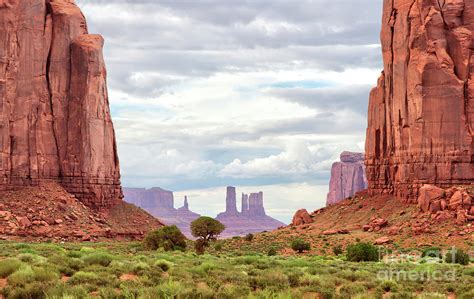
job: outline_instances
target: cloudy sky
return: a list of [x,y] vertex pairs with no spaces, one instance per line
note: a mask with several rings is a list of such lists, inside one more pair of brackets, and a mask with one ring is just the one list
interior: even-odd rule
[[203,214],[213,215],[224,209],[225,185],[233,185],[243,192],[264,190],[267,212],[287,223],[295,210],[304,207],[312,210],[324,205],[331,164],[343,150],[363,151],[369,89],[374,85],[382,67],[379,42],[379,32],[382,1],[366,0],[184,0],[76,0],[87,18],[90,32],[102,34],[106,40],[105,56],[108,68],[108,79],[111,107],[117,134],[124,186],[135,187],[158,186],[175,191],[178,205],[185,194],[189,195],[191,208]]

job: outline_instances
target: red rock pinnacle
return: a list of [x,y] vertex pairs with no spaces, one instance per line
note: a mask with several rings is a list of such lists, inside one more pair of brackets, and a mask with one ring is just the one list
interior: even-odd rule
[[474,165],[472,161],[474,150],[473,136],[474,114],[474,82],[472,78],[474,71],[473,41],[474,23],[474,2],[470,0],[386,0],[384,4],[381,38],[384,63],[384,70],[378,82],[378,86],[372,90],[370,98],[366,148],[367,175],[370,193],[393,193],[404,198],[414,200],[422,184],[432,184],[443,188],[458,184],[469,184],[474,182]]
[[0,93],[1,97],[0,120],[1,132],[0,189],[4,190],[33,185],[50,180],[58,181],[69,192],[75,195],[84,203],[95,208],[106,208],[120,201],[122,197],[119,166],[116,148],[115,135],[109,109],[106,81],[106,72],[102,51],[104,41],[101,36],[88,34],[85,18],[73,0],[10,0],[0,2]]

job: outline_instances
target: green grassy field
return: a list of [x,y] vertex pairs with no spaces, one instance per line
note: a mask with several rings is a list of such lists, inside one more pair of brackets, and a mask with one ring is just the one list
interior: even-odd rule
[[[345,261],[345,257],[303,256],[292,257],[272,256],[248,252],[225,250],[199,256],[192,251],[167,253],[158,251],[144,251],[140,243],[62,244],[33,244],[0,242],[0,297],[9,298],[217,298],[457,298],[474,299],[474,268],[470,266],[453,265],[425,260],[390,264],[381,262],[354,263]],[[390,273],[398,273],[399,278],[390,280]]]

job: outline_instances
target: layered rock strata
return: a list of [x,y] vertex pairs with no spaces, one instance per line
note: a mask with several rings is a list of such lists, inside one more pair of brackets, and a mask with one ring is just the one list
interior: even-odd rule
[[474,96],[474,83],[473,78],[474,66],[473,45],[474,19],[474,3],[470,0],[385,0],[384,4],[381,36],[384,66],[384,70],[370,96],[369,115],[366,143],[366,160],[369,189],[372,194],[393,193],[411,201],[416,200],[419,188],[424,184],[431,184],[444,188],[456,185],[466,185],[474,182],[473,146]]
[[106,82],[106,71],[102,50],[104,42],[101,36],[88,34],[85,18],[73,0],[11,0],[0,2],[0,126],[1,130],[0,147],[0,190],[8,190],[26,186],[34,186],[44,181],[56,181],[85,204],[95,208],[108,208],[121,201],[122,195],[114,129],[110,114]]
[[367,179],[365,174],[364,155],[363,153],[344,152],[340,156],[340,162],[336,162],[332,165],[330,182],[329,185],[329,191],[326,202],[328,206],[339,202],[351,196],[360,191],[367,189]]

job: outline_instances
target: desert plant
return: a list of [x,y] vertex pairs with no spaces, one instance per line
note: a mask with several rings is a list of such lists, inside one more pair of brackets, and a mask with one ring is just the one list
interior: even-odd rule
[[445,262],[448,263],[452,263],[464,265],[468,265],[470,263],[470,259],[469,255],[462,250],[453,248],[452,249],[448,251],[445,257]]
[[296,239],[291,242],[291,248],[296,252],[301,253],[305,251],[309,251],[311,247],[309,242],[307,242],[301,239]]
[[191,232],[194,237],[208,241],[212,241],[216,240],[219,235],[224,231],[225,227],[222,223],[210,217],[200,217],[191,223]]
[[333,253],[336,255],[341,255],[343,252],[342,246],[340,245],[336,245],[338,246],[334,246],[333,249]]
[[378,248],[375,246],[371,244],[367,243],[355,243],[357,244],[352,244],[347,246],[347,259],[350,261],[358,262],[367,261],[378,261],[380,260]]
[[82,259],[86,264],[91,265],[100,265],[106,267],[112,262],[113,258],[114,257],[105,252],[95,252],[84,256]]
[[208,217],[200,217],[191,223],[191,232],[194,237],[199,238],[195,242],[195,247],[196,253],[201,254],[205,253],[205,248],[208,247],[210,242],[217,240],[217,237],[224,231],[225,227],[222,223],[212,218]]
[[208,245],[208,241],[207,241],[203,239],[199,239],[195,241],[194,245],[196,253],[200,255],[204,254],[205,250]]
[[244,237],[244,239],[245,241],[250,242],[254,239],[254,235],[250,233],[248,234]]
[[170,251],[179,250],[184,251],[186,248],[186,238],[178,228],[178,227],[174,225],[172,226],[166,226],[156,230],[149,232],[144,239],[143,242],[145,249],[152,250],[156,250],[160,248],[166,251]]
[[155,261],[154,265],[159,268],[165,272],[166,272],[171,268],[173,264],[170,262],[162,259]]
[[441,250],[439,247],[428,247],[430,248],[425,248],[422,252],[421,258],[425,257],[440,258],[442,257]]
[[267,255],[270,256],[275,256],[277,255],[277,251],[275,247],[272,247],[268,250]]
[[6,259],[1,261],[0,264],[0,278],[4,278],[15,272],[15,271],[19,269],[22,264],[20,260],[9,258],[11,259]]

